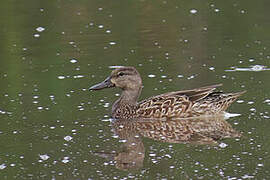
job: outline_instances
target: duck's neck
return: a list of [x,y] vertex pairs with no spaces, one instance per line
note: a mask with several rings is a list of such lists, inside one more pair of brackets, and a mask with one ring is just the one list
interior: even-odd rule
[[118,98],[119,103],[122,103],[132,105],[136,105],[137,103],[137,101],[141,93],[141,89],[143,88],[139,87],[138,89],[128,90],[123,90],[121,95],[119,99]]
[[137,105],[137,101],[140,95],[142,87],[138,87],[137,89],[129,90],[123,90],[121,95],[119,99],[114,103],[112,111],[115,112],[117,112],[117,109],[127,107],[125,106],[134,107]]

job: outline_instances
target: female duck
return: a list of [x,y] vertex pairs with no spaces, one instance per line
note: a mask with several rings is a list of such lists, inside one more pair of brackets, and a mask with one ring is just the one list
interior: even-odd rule
[[91,87],[90,90],[98,90],[113,87],[118,87],[123,90],[120,98],[112,105],[112,117],[119,119],[144,118],[177,118],[198,117],[208,115],[222,115],[232,102],[245,92],[231,93],[213,92],[215,88],[221,86],[221,84],[213,85],[190,90],[171,92],[151,97],[140,102],[137,102],[142,89],[142,80],[137,70],[133,67],[126,67],[122,66],[113,70],[110,76],[102,82]]

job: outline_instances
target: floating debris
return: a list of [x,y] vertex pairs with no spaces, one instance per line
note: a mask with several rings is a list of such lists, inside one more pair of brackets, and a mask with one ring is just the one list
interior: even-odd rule
[[235,71],[255,71],[253,72],[263,71],[270,70],[270,68],[267,68],[267,66],[259,65],[255,65],[245,68],[241,68],[233,67],[232,66],[230,70],[224,70],[228,72]]

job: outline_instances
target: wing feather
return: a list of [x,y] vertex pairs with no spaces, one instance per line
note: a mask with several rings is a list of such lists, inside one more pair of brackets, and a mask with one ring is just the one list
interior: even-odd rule
[[142,101],[138,103],[137,113],[139,116],[153,118],[171,117],[175,117],[188,116],[188,113],[194,102],[199,100],[207,96],[211,93],[216,89],[216,87],[222,86],[222,84],[215,84],[217,85],[213,85],[199,88],[190,90],[171,92],[151,97]]

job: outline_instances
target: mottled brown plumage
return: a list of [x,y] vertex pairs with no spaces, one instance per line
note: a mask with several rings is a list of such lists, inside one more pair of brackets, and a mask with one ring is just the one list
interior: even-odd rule
[[111,87],[118,87],[122,89],[122,94],[118,100],[114,104],[112,108],[112,114],[113,118],[123,119],[138,118],[177,118],[196,117],[208,115],[218,115],[223,114],[233,101],[234,101],[246,91],[235,93],[230,93],[212,92],[222,84],[213,85],[190,90],[171,92],[151,97],[138,103],[137,101],[141,92],[142,86],[142,82],[139,72],[133,67],[125,67],[123,66],[113,70],[110,76],[102,82],[91,87],[90,90],[98,90]]

